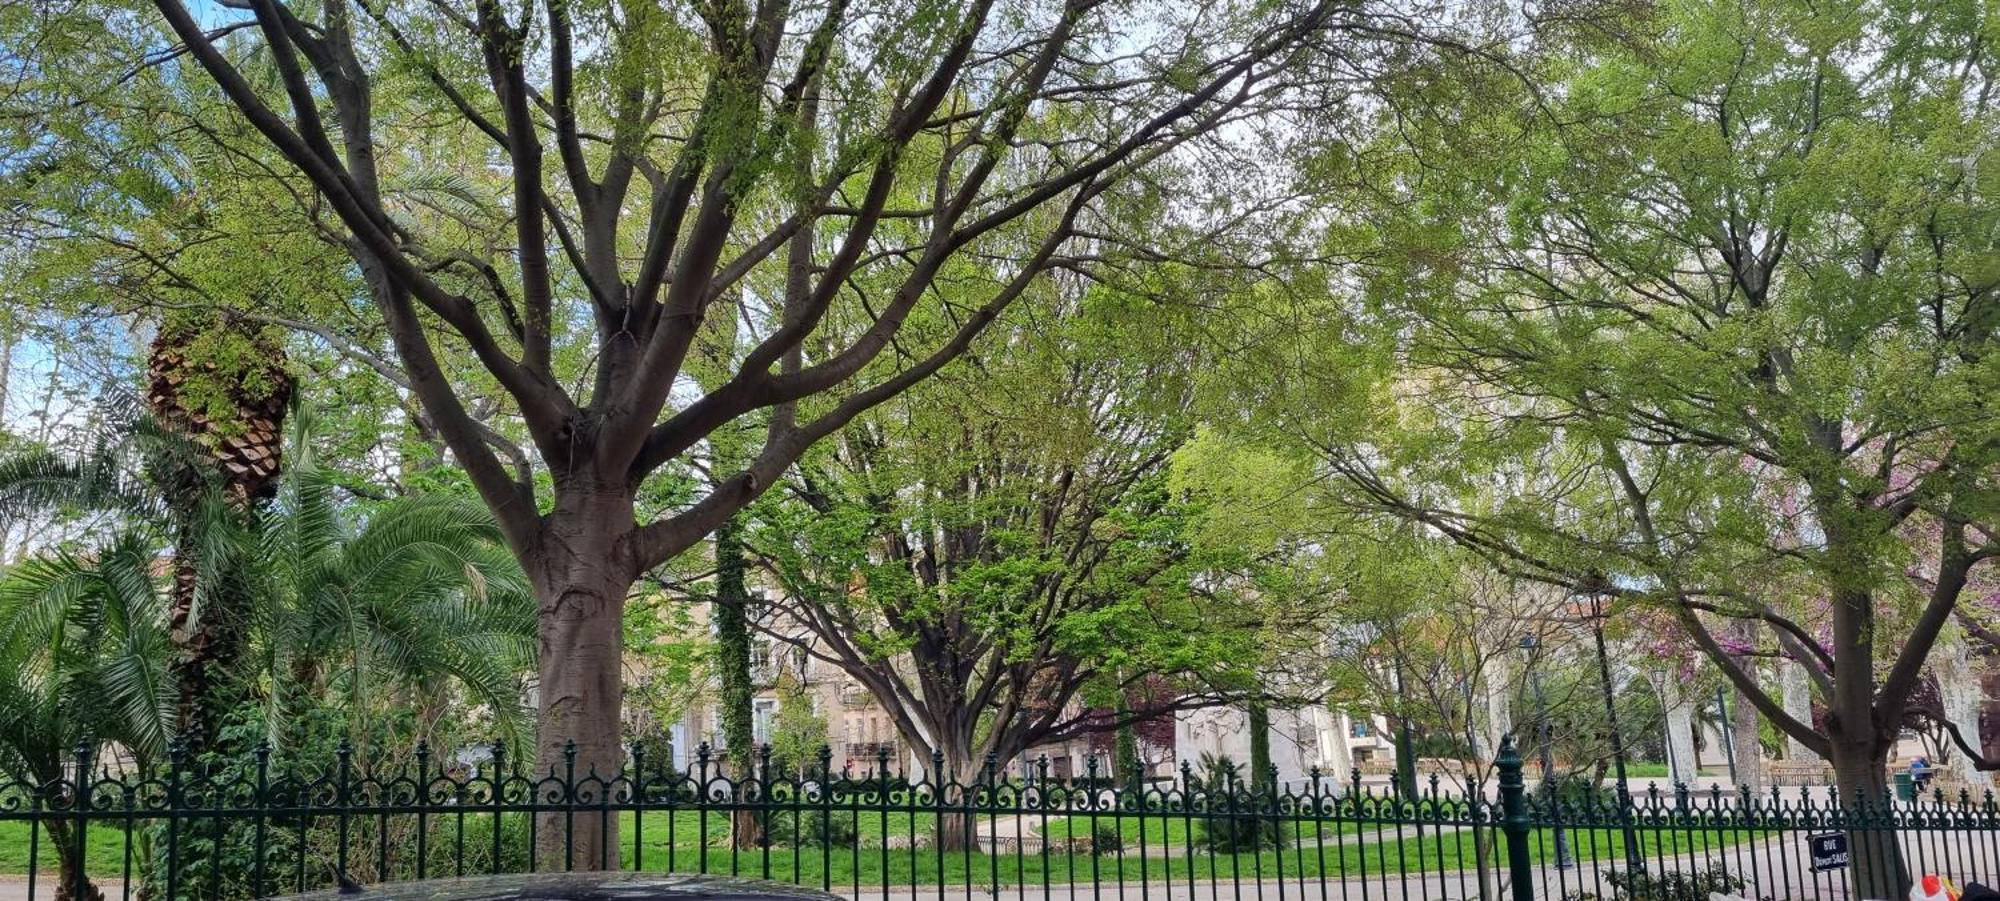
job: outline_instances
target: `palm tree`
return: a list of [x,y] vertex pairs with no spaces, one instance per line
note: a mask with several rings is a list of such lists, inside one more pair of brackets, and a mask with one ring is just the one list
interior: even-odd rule
[[[533,671],[535,609],[530,590],[485,507],[451,495],[412,496],[365,505],[339,503],[338,477],[312,458],[309,416],[294,414],[287,453],[292,460],[267,511],[248,519],[223,491],[204,491],[179,510],[150,477],[186,447],[144,416],[132,418],[76,456],[38,451],[0,460],[0,515],[49,517],[65,510],[108,511],[121,523],[105,541],[49,551],[0,576],[0,775],[34,785],[52,785],[77,771],[75,749],[84,748],[86,762],[112,743],[127,750],[142,773],[151,770],[179,728],[171,621],[183,597],[202,616],[216,587],[255,602],[244,613],[245,664],[237,676],[262,706],[265,733],[283,747],[297,743],[301,711],[318,704],[334,708],[355,738],[383,710],[428,698],[434,708],[458,698],[485,707],[505,734],[525,723],[521,698],[525,675]],[[77,883],[73,849],[60,823],[50,824],[67,892]],[[175,561],[193,560],[192,579],[185,579]]]
[[[321,465],[312,450],[312,417],[304,410],[292,414],[285,453],[293,462],[272,489],[272,503],[257,518],[242,517],[231,485],[217,483],[195,492],[179,481],[205,450],[126,406],[113,410],[106,433],[78,455],[39,450],[0,460],[0,517],[54,517],[65,511],[106,511],[124,523],[128,542],[168,535],[172,545],[156,550],[171,578],[165,603],[170,629],[187,603],[197,618],[208,614],[220,592],[253,599],[240,624],[250,659],[240,677],[269,704],[274,726],[295,699],[338,691],[358,711],[371,686],[418,690],[433,695],[453,685],[491,712],[504,728],[516,725],[522,674],[532,669],[534,609],[529,587],[484,506],[450,494],[408,496],[371,504],[340,503],[340,475]],[[86,570],[99,561],[84,555],[56,556]],[[197,724],[177,720],[174,727],[183,734]]]
[[[171,648],[155,572],[157,549],[141,532],[121,532],[91,556],[62,552],[20,564],[0,579],[0,708],[0,777],[32,786],[57,786],[67,777],[71,792],[88,782],[90,769],[106,742],[123,746],[144,769],[166,748],[174,702],[167,666]],[[46,823],[62,873],[57,898],[73,898],[79,864],[67,822]],[[101,893],[86,881],[82,899],[100,899]]]
[[336,503],[337,475],[319,465],[306,439],[310,418],[296,415],[290,465],[260,532],[254,625],[261,639],[273,723],[285,723],[291,707],[337,694],[351,717],[384,708],[400,694],[418,702],[443,700],[455,687],[465,699],[487,709],[504,733],[517,733],[522,724],[523,675],[533,670],[535,605],[524,574],[505,548],[492,517],[480,503],[450,493],[407,497],[375,505],[361,518]]
[[271,495],[282,470],[282,427],[295,388],[280,339],[238,318],[210,313],[171,316],[160,324],[148,356],[145,402],[154,423],[198,451],[155,473],[155,482],[169,497],[177,548],[169,624],[178,652],[172,666],[178,690],[179,720],[198,750],[213,745],[222,715],[240,699],[230,696],[242,687],[238,670],[247,649],[250,610],[255,603],[246,586],[229,577],[236,568],[203,559],[199,550],[224,550],[201,546],[205,519],[236,518],[253,524],[262,501]]
[[47,524],[78,514],[89,514],[115,534],[139,530],[167,543],[164,567],[173,574],[167,633],[175,651],[169,663],[177,729],[204,737],[213,730],[200,727],[203,709],[225,709],[220,697],[225,668],[238,654],[243,618],[232,599],[244,594],[238,578],[244,568],[238,557],[254,522],[230,496],[230,489],[207,446],[157,418],[131,397],[114,396],[99,412],[97,428],[80,449],[68,452],[46,447],[29,448],[0,459],[0,515],[9,523]]

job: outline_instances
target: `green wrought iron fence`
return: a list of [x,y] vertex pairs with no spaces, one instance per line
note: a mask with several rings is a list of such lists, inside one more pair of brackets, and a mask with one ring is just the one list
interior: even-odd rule
[[76,776],[91,767],[82,752],[63,780],[0,784],[0,899],[72,898],[221,899],[279,895],[341,885],[546,869],[605,868],[749,876],[815,887],[856,899],[916,901],[1028,896],[1089,901],[1459,899],[1700,899],[1719,889],[1754,898],[1848,898],[1854,855],[1895,846],[1907,871],[1989,881],[2000,866],[2000,811],[1991,797],[1931,797],[1863,808],[1826,791],[1772,792],[1592,789],[1563,791],[1532,785],[1510,743],[1503,750],[1492,790],[1451,790],[1434,777],[1413,792],[1312,777],[1290,785],[1252,786],[1233,773],[1183,771],[1172,783],[1109,787],[1092,766],[1077,781],[1048,778],[1046,764],[1010,776],[991,763],[971,785],[904,775],[884,755],[862,768],[833,769],[827,754],[789,771],[764,756],[750,773],[733,779],[704,748],[677,770],[634,748],[627,770],[609,778],[576,769],[528,775],[497,745],[475,771],[419,748],[408,767],[382,773],[357,765],[347,748],[313,773],[273,765],[268,749],[228,767],[197,767],[179,757],[157,774]]

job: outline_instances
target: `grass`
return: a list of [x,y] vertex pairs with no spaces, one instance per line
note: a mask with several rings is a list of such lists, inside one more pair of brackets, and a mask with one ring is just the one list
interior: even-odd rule
[[[1129,837],[1123,849],[1097,855],[1060,846],[990,855],[974,851],[942,852],[901,842],[886,848],[881,836],[930,836],[935,815],[925,812],[847,814],[859,840],[834,844],[829,854],[815,843],[738,851],[727,848],[727,814],[692,811],[650,811],[619,817],[623,865],[658,872],[704,872],[756,876],[810,885],[857,886],[906,885],[1004,885],[1257,878],[1352,879],[1389,873],[1436,874],[1477,867],[1480,859],[1474,830],[1405,827],[1354,821],[1307,823],[1306,838],[1285,849],[1252,854],[1209,854],[1198,840],[1190,845],[1186,821],[1162,817],[1145,817],[1146,843],[1137,843],[1141,817],[1121,817],[1121,836]],[[1643,850],[1649,860],[1714,850],[1757,838],[1756,833],[1666,833],[1642,830]],[[124,871],[124,833],[102,824],[88,831],[88,872],[97,879],[117,879]],[[1622,861],[1625,850],[1616,828],[1570,831],[1572,852],[1580,861]],[[23,874],[29,867],[30,830],[22,821],[0,821],[0,873]],[[459,838],[453,818],[437,817],[429,838],[430,875],[451,875]],[[490,870],[491,820],[468,816],[464,840],[468,873]],[[351,850],[357,874],[376,880],[373,861],[380,845],[365,818],[355,818]],[[504,870],[526,866],[527,821],[516,813],[503,826]],[[1554,859],[1554,832],[1542,828],[1530,836],[1531,860],[1548,863]],[[407,878],[413,871],[411,841],[401,838],[388,844],[395,872]],[[314,845],[306,871],[315,879],[330,871],[331,840]],[[1089,817],[1049,821],[1051,838],[1088,834]],[[36,843],[38,870],[52,874],[57,859],[45,832]],[[1500,837],[1489,830],[1489,868],[1502,867]]]
[[[1107,815],[1094,818],[1087,815],[1051,818],[1044,825],[1036,815],[1027,817],[1023,836],[1038,834],[1049,840],[1058,841],[1091,836],[1096,828],[1116,828],[1124,845],[1135,847],[1142,842],[1150,847],[1186,848],[1192,843],[1199,845],[1204,833],[1203,817],[1172,814],[1120,814],[1115,817]],[[1350,820],[1285,821],[1288,833],[1297,836],[1331,836],[1337,833],[1358,834],[1374,824]],[[1007,831],[1000,837],[1011,838],[1014,833]],[[1396,827],[1384,825],[1392,834]]]
[[[712,842],[719,842],[729,834],[729,815],[725,812],[689,810],[673,811],[655,810],[643,812],[636,822],[629,813],[621,817],[621,829],[629,845],[631,835],[640,834],[649,845],[663,848],[668,844],[695,846],[697,836],[704,836]],[[837,821],[852,825],[857,836],[865,843],[879,843],[884,836],[928,835],[935,827],[934,813],[922,811],[893,811],[889,812],[840,810],[831,814]],[[792,823],[782,821],[772,837],[778,843],[791,844],[794,837]],[[797,838],[811,839],[801,826]]]
[[[1628,778],[1632,780],[1666,780],[1671,774],[1667,764],[1656,762],[1628,762],[1626,766]],[[1699,770],[1698,775],[1705,776],[1717,776],[1727,771],[1711,767],[1705,767]],[[1615,770],[1607,771],[1607,780],[1615,775]]]
[[[31,853],[39,870],[53,873],[56,867],[56,851],[47,832],[43,831],[31,841],[31,827],[27,822],[19,820],[0,821],[0,874],[23,874],[28,872]],[[124,830],[102,824],[93,824],[86,837],[87,873],[110,875],[122,873],[126,839]],[[133,867],[140,866],[139,856],[135,848]]]
[[[655,871],[707,871],[834,887],[1038,884],[1194,881],[1285,878],[1348,880],[1402,873],[1412,878],[1435,876],[1446,883],[1479,866],[1477,839],[1471,830],[1428,832],[1424,836],[1378,841],[1331,836],[1329,841],[1252,854],[1214,855],[1201,852],[1161,857],[1156,846],[1094,856],[1060,852],[988,855],[975,852],[941,852],[930,848],[863,849],[824,856],[813,848],[801,854],[784,849],[738,852],[712,848],[703,862],[683,851],[670,858],[625,859],[625,864]],[[1642,852],[1651,860],[1732,846],[1755,836],[1658,836],[1642,836]],[[1570,833],[1573,855],[1581,861],[1622,862],[1625,852],[1617,830],[1592,829]],[[1553,832],[1539,829],[1531,838],[1531,857],[1537,864],[1554,862]],[[1504,869],[1501,837],[1489,833],[1487,869]]]

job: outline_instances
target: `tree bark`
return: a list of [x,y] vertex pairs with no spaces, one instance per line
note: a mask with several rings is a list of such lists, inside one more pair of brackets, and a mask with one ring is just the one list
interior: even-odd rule
[[[1887,756],[1897,739],[1901,716],[1881,717],[1874,698],[1877,685],[1874,660],[1876,620],[1872,594],[1864,590],[1842,588],[1832,592],[1833,691],[1826,726],[1832,765],[1842,802],[1865,817],[1885,818],[1893,805],[1887,782]],[[1849,838],[1855,894],[1862,898],[1900,898],[1911,883],[1893,831],[1882,829],[1850,830]],[[1857,575],[1852,560],[1860,556],[1853,540],[1831,525],[1836,520],[1823,513],[1836,576],[1852,579]]]
[[[630,562],[629,537],[633,527],[633,499],[631,490],[580,479],[556,489],[556,508],[546,517],[544,530],[527,568],[538,599],[539,731],[536,775],[567,780],[577,799],[594,801],[623,767],[621,743],[623,603],[637,574]],[[543,867],[617,868],[617,818],[574,817],[567,826],[560,812],[541,815],[537,853]]]
[[[1933,661],[1944,717],[1975,745],[1981,742],[1980,718],[1986,699],[1984,687],[1967,642],[1960,633],[1940,642]],[[1993,787],[1991,772],[1976,769],[1973,760],[1960,753],[1948,740],[1944,745],[1953,773],[1976,798]]]
[[1484,668],[1489,671],[1485,678],[1479,681],[1480,711],[1468,714],[1472,726],[1470,738],[1476,759],[1483,765],[1489,765],[1496,760],[1502,737],[1515,731],[1510,706],[1509,687],[1513,685],[1515,677],[1504,655],[1497,654],[1485,661]]
[[1694,733],[1693,706],[1684,695],[1673,673],[1655,674],[1655,682],[1664,716],[1670,783],[1676,786],[1692,784],[1699,773]]
[[[1887,763],[1888,751],[1894,740],[1894,732],[1888,733],[1886,741],[1874,736],[1846,738],[1836,726],[1829,730],[1833,735],[1833,766],[1842,804],[1869,822],[1880,822],[1889,816],[1893,798],[1888,785]],[[1890,899],[1902,897],[1910,884],[1910,876],[1896,841],[1896,832],[1891,829],[1849,829],[1851,887],[1855,897],[1869,899]]]
[[198,564],[193,548],[200,544],[193,528],[185,526],[177,529],[177,546],[172,559],[172,582],[169,595],[169,627],[177,652],[170,665],[175,694],[176,726],[191,755],[215,749],[223,715],[238,706],[238,699],[230,696],[234,677],[233,670],[245,647],[244,621],[248,614],[242,594],[225,586],[212,586],[197,618]]
[[[1733,747],[1733,757],[1736,763],[1736,781],[1740,787],[1747,787],[1753,795],[1761,794],[1764,786],[1764,773],[1761,734],[1761,718],[1747,694],[1738,689],[1735,693],[1733,708],[1730,713],[1731,729],[1730,737]],[[1737,624],[1739,639],[1747,643],[1757,641],[1760,625],[1754,620],[1740,620]],[[1739,657],[1739,665],[1752,674],[1756,674],[1755,659]]]
[[86,875],[83,881],[83,890],[80,895],[76,892],[77,874],[83,867],[85,861],[76,853],[75,834],[69,821],[49,820],[43,824],[55,849],[58,860],[58,882],[53,893],[56,901],[104,901],[105,896],[100,887]]
[[1736,765],[1736,780],[1739,787],[1748,789],[1753,795],[1761,793],[1764,787],[1761,733],[1761,719],[1752,703],[1740,692],[1736,695],[1731,713],[1731,738]]
[[1334,786],[1345,786],[1351,781],[1353,770],[1353,759],[1348,729],[1341,716],[1329,707],[1320,707],[1316,715],[1326,726],[1320,731],[1324,737],[1321,755],[1323,770],[1322,777]]
[[[1808,675],[1803,665],[1792,659],[1780,662],[1780,672],[1782,704],[1787,714],[1804,723],[1812,722],[1811,692]],[[1787,733],[1785,753],[1787,762],[1808,762],[1820,757],[1797,738]]]
[[[171,666],[177,694],[177,725],[193,754],[214,749],[224,714],[243,705],[246,693],[237,670],[246,650],[248,621],[256,603],[232,561],[201,560],[201,550],[218,546],[203,530],[216,527],[203,521],[212,491],[220,487],[233,515],[253,523],[258,504],[275,493],[282,466],[283,424],[294,387],[281,346],[243,321],[214,315],[162,322],[148,351],[145,403],[158,423],[203,451],[204,460],[185,460],[171,454],[153,462],[151,475],[168,497],[175,529],[168,625],[178,653]],[[229,361],[203,357],[201,341],[215,337],[243,349],[246,359]],[[214,403],[195,401],[205,392],[217,392],[230,403],[220,416]],[[208,569],[215,584],[200,585],[201,570]],[[197,591],[207,596],[197,611]]]

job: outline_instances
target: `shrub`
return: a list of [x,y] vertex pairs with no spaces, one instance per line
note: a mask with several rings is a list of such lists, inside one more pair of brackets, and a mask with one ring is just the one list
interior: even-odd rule
[[778,810],[771,813],[766,823],[765,833],[770,843],[777,846],[824,847],[838,848],[858,843],[858,832],[854,813],[850,811]]
[[1287,830],[1278,821],[1260,813],[1260,800],[1268,803],[1270,798],[1261,799],[1243,779],[1239,765],[1229,758],[1204,756],[1205,779],[1195,788],[1208,807],[1209,818],[1198,821],[1197,830],[1198,840],[1214,854],[1233,854],[1281,848],[1289,845]]
[[1222,854],[1248,853],[1285,847],[1289,845],[1289,830],[1284,829],[1280,823],[1269,818],[1247,814],[1233,814],[1202,821],[1197,824],[1198,839],[1211,853]]

